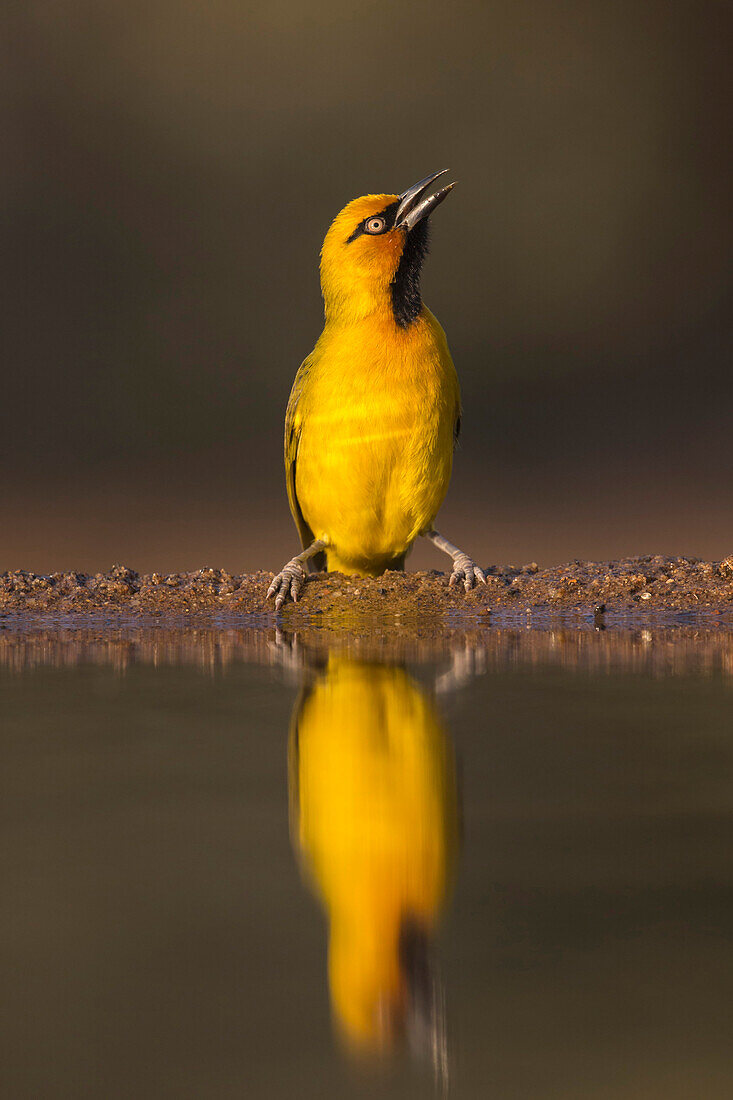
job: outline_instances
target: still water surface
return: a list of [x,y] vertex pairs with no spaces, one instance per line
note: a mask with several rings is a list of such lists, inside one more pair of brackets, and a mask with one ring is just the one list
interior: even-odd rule
[[295,638],[264,629],[127,627],[112,630],[0,630],[0,734],[2,747],[3,887],[1,914],[4,1093],[15,1098],[198,1098],[495,1097],[505,1100],[722,1100],[733,1095],[733,637],[724,630],[565,631],[485,630],[439,636],[373,633],[357,637],[317,631]]

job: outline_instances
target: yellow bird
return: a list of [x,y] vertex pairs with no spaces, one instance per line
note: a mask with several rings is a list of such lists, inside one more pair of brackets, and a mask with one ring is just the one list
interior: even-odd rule
[[290,739],[289,760],[292,838],[329,916],[329,983],[334,1014],[344,1037],[358,1050],[377,1052],[387,1050],[406,1040],[440,1067],[445,1053],[440,991],[431,967],[432,943],[449,886],[458,842],[458,823],[455,773],[452,749],[431,701],[403,669],[360,662],[330,654],[326,668],[296,704]]
[[432,525],[449,486],[454,445],[460,426],[460,388],[443,329],[421,300],[420,274],[428,243],[428,217],[452,190],[453,183],[431,194],[431,185],[445,172],[437,172],[400,194],[367,195],[350,202],[337,216],[326,235],[321,254],[321,283],[325,309],[325,326],[315,348],[299,368],[290,396],[285,420],[285,459],[288,499],[304,550],[285,565],[268,588],[278,610],[289,596],[296,601],[306,580],[305,567],[376,577],[387,569],[402,569],[411,546],[421,534],[454,559],[450,585],[463,581],[466,591],[486,578],[472,559],[434,530]]

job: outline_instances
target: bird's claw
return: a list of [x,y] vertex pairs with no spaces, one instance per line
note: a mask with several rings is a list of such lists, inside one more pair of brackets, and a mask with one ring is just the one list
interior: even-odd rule
[[462,581],[466,592],[470,591],[478,582],[486,584],[486,578],[484,572],[465,554],[461,553],[454,558],[454,567],[449,582],[450,588],[454,587]]
[[298,559],[294,558],[284,566],[282,570],[274,578],[267,592],[267,600],[275,595],[275,610],[279,611],[289,596],[296,603],[306,580],[306,573]]

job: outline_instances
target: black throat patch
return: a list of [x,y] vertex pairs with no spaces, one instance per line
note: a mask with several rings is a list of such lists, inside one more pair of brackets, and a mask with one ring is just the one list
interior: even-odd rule
[[[429,249],[429,236],[428,219],[424,219],[407,233],[402,255],[396,272],[390,286],[394,319],[398,326],[406,328],[419,317],[422,307],[420,284],[421,268]],[[366,225],[373,218],[378,216],[385,219],[384,233],[393,228],[396,213],[400,203],[396,200],[377,214],[370,215],[359,224],[347,239],[346,244],[350,243],[366,232]]]
[[418,318],[422,308],[420,285],[421,268],[429,247],[429,238],[428,219],[421,221],[407,234],[403,251],[399,264],[391,285],[392,309],[396,324],[405,329]]

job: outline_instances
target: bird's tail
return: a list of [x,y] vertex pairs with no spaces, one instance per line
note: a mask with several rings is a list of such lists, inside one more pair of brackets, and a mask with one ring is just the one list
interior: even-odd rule
[[368,576],[374,577],[379,576],[387,570],[404,571],[407,551],[394,558],[381,562],[372,568],[368,568],[343,561],[335,550],[328,549],[322,553],[320,553],[312,560],[316,561],[325,555],[324,565],[320,568],[341,572],[347,575]]
[[320,551],[307,561],[307,570],[309,574],[312,574],[326,571],[327,568],[326,551]]

